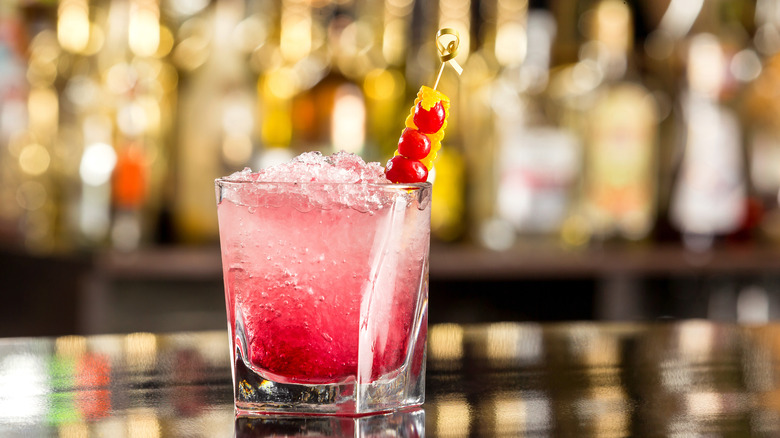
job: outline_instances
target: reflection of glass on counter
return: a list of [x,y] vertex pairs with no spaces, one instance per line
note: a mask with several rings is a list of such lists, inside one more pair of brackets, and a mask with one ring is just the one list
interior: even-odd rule
[[404,411],[383,415],[378,415],[358,418],[338,417],[302,417],[280,416],[238,417],[235,422],[235,438],[270,437],[280,436],[289,437],[305,437],[315,435],[319,437],[389,438],[391,437],[420,438],[425,436],[425,423],[426,413],[422,408],[409,411]]
[[[224,344],[225,331],[161,335],[148,333],[78,337],[0,339],[0,436],[225,436],[378,436],[382,437],[555,436],[615,436],[698,435],[704,431],[720,436],[775,436],[780,430],[777,360],[780,356],[780,327],[773,325],[747,326],[696,321],[643,324],[517,324],[431,325],[429,377],[430,397],[422,409],[358,418],[317,416],[236,418],[230,395],[230,356]],[[515,346],[514,362],[491,350],[499,346]],[[460,365],[443,369],[443,361],[456,361]],[[108,390],[110,398],[94,395]],[[186,391],[196,389],[194,398]]]
[[[184,436],[218,436],[231,428],[230,423],[234,419],[231,405],[225,404],[223,409],[213,409],[214,390],[209,388],[223,383],[219,376],[225,376],[223,389],[229,393],[229,353],[224,343],[224,332],[201,332],[189,334],[156,335],[149,333],[134,333],[126,335],[66,336],[50,339],[7,339],[0,341],[0,384],[4,389],[0,397],[0,436],[88,436],[92,434],[115,436],[118,429],[146,436],[161,436],[169,425]],[[154,389],[164,385],[171,385],[161,396],[150,397]],[[42,419],[40,429],[30,428],[33,419]]]

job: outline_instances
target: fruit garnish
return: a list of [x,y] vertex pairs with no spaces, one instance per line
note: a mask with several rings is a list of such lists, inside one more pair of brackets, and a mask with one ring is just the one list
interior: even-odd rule
[[423,102],[419,102],[414,109],[413,122],[417,125],[420,132],[428,134],[436,133],[441,129],[446,117],[446,113],[441,102],[437,102],[434,106],[426,110],[423,106]]
[[441,141],[443,140],[447,124],[447,118],[449,114],[450,103],[449,99],[445,94],[426,86],[422,86],[418,92],[414,105],[406,119],[405,126],[412,129],[419,129],[415,122],[415,116],[416,108],[420,105],[423,109],[433,107],[437,104],[441,104],[441,106],[444,111],[444,119],[439,129],[432,133],[425,134],[431,142],[431,147],[430,151],[426,157],[420,159],[429,171],[432,169],[434,161],[441,146]]
[[399,140],[398,147],[398,153],[403,156],[411,159],[420,160],[428,156],[431,150],[431,141],[426,135],[416,129],[406,128],[403,132]]
[[422,162],[418,160],[410,159],[400,155],[397,155],[389,160],[385,169],[386,177],[390,180],[396,183],[411,183],[424,182],[427,178],[428,174],[428,170]]
[[[447,124],[447,118],[449,114],[450,102],[447,96],[436,90],[445,64],[450,63],[459,74],[463,71],[454,59],[457,54],[459,39],[457,31],[447,28],[437,31],[436,40],[442,63],[433,89],[423,85],[417,94],[414,104],[405,122],[406,129],[402,133],[394,157],[386,164],[385,175],[390,181],[397,183],[408,183],[423,182],[427,180],[428,173],[432,168],[442,141]],[[455,38],[446,46],[439,41],[445,35],[449,35]]]

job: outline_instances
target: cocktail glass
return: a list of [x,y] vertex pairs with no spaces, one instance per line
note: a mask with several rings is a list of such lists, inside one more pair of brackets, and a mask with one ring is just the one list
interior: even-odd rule
[[428,271],[431,187],[430,183],[409,184],[257,182],[249,179],[217,179],[216,184],[219,225],[236,410],[238,415],[268,413],[359,415],[396,410],[424,403],[425,350],[427,329]]

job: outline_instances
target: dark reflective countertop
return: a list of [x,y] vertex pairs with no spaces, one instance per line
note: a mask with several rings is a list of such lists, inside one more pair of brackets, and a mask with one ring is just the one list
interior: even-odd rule
[[749,327],[696,321],[646,325],[586,323],[546,324],[435,325],[430,327],[426,404],[421,409],[361,419],[325,417],[293,418],[286,417],[234,418],[226,332],[207,332],[0,339],[0,437],[228,437],[361,436],[371,437],[626,436],[779,436],[780,425],[780,324]]

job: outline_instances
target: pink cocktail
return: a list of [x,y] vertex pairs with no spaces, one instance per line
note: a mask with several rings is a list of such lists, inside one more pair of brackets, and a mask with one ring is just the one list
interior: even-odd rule
[[378,164],[367,165],[357,156],[340,153],[327,158],[310,152],[283,166],[255,173],[243,171],[217,181],[218,211],[226,300],[233,362],[235,400],[238,411],[361,414],[421,404],[424,398],[424,363],[427,320],[427,284],[430,214],[430,184],[389,184]]

